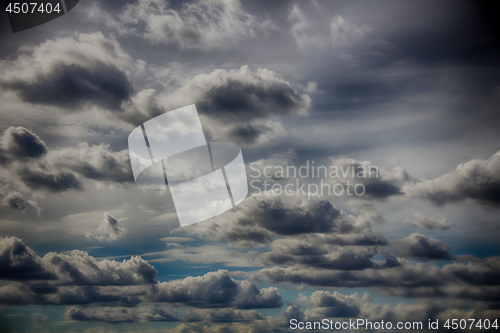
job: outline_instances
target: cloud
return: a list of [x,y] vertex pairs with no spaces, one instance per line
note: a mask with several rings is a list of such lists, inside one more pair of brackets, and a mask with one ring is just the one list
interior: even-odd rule
[[368,26],[364,25],[360,26],[350,22],[343,17],[339,15],[335,15],[331,21],[329,27],[331,42],[333,47],[343,47],[352,45],[357,43],[361,41],[372,29]]
[[306,17],[300,8],[298,4],[294,4],[289,11],[288,20],[291,26],[290,31],[296,42],[299,48],[314,47],[325,47],[325,42],[324,38],[317,34],[311,33],[311,27]]
[[264,268],[256,274],[263,277],[265,281],[272,283],[278,283],[288,285],[296,284],[301,285],[307,285],[319,287],[348,287],[352,288],[357,287],[400,287],[413,288],[421,286],[440,286],[444,281],[445,276],[441,269],[435,266],[430,266],[420,263],[410,263],[403,259],[399,258],[385,269],[370,269],[350,271],[334,270],[312,270],[308,268],[280,267]]
[[4,167],[0,176],[2,183],[0,187],[0,197],[2,204],[16,210],[26,211],[31,208],[36,209],[40,214],[40,208],[37,202],[26,197],[36,191],[56,193],[72,190],[83,190],[82,178],[90,179],[102,183],[117,183],[122,184],[134,181],[133,180],[127,149],[117,152],[110,151],[109,146],[102,144],[93,146],[83,143],[75,147],[56,149],[49,149],[44,141],[37,135],[31,131],[22,127],[9,127],[0,136],[0,154]]
[[67,307],[64,315],[68,320],[85,321],[100,322],[117,324],[120,323],[147,322],[162,322],[178,321],[179,319],[175,312],[158,308],[151,308],[145,307],[135,311],[133,309],[120,307],[106,307],[97,309],[93,308],[82,309],[72,306]]
[[86,235],[87,238],[91,240],[96,240],[100,242],[110,242],[118,240],[124,237],[128,234],[128,229],[118,226],[118,220],[113,216],[104,212],[103,219],[100,224],[95,233],[89,232]]
[[181,318],[183,322],[209,322],[218,323],[241,322],[252,322],[258,320],[263,320],[264,318],[260,313],[254,310],[243,311],[236,309],[190,309],[184,313]]
[[330,164],[328,168],[326,180],[333,185],[338,184],[342,184],[346,189],[347,194],[348,181],[352,184],[363,184],[365,192],[361,198],[367,198],[383,200],[391,196],[400,195],[404,194],[402,188],[405,183],[413,181],[413,177],[407,173],[402,167],[396,167],[391,170],[386,170],[374,165],[369,161],[354,160],[345,156],[330,157]]
[[22,49],[20,55],[14,60],[0,60],[0,66],[3,74],[0,80],[0,87],[6,90],[14,91],[22,100],[34,104],[51,105],[71,109],[80,109],[89,104],[95,105],[112,110],[119,110],[122,103],[129,100],[132,92],[128,70],[131,60],[128,54],[124,52],[115,40],[106,38],[101,32],[86,34],[81,33],[71,37],[66,37],[49,40],[35,47]]
[[179,10],[169,8],[169,3],[157,0],[140,0],[135,3],[127,5],[125,11],[119,15],[119,22],[125,26],[119,30],[137,33],[154,44],[173,44],[186,49],[198,48],[203,49],[215,49],[226,48],[240,41],[266,35],[268,31],[274,29],[274,25],[268,20],[260,20],[246,12],[239,0],[200,0],[182,4]]
[[256,145],[270,142],[274,138],[282,136],[285,132],[284,127],[278,122],[271,119],[278,116],[297,115],[308,115],[311,109],[311,98],[306,94],[301,94],[294,89],[290,83],[277,76],[275,72],[262,68],[252,71],[247,65],[235,70],[216,69],[210,73],[197,75],[178,89],[169,94],[162,96],[160,100],[164,101],[165,109],[172,109],[189,104],[196,104],[202,119],[202,124],[212,139],[217,140],[227,140],[242,144],[252,144]]
[[242,309],[259,308],[272,308],[281,307],[282,303],[281,297],[277,288],[272,287],[259,290],[254,283],[246,281],[238,281],[231,278],[228,271],[222,270],[215,272],[210,272],[202,276],[196,277],[188,277],[182,280],[178,280],[159,283],[155,288],[153,300],[156,302],[177,303],[193,307],[233,307]]
[[7,194],[6,195],[3,200],[3,205],[7,206],[13,210],[18,210],[24,213],[25,212],[30,209],[35,209],[40,215],[41,209],[36,201],[32,200],[27,200],[24,195],[16,191],[12,191]]
[[391,241],[390,244],[397,254],[403,256],[425,260],[449,260],[453,259],[449,249],[440,239],[431,238],[419,233],[414,233],[405,238]]
[[316,243],[312,236],[301,238],[288,238],[276,240],[271,244],[272,248],[271,252],[264,253],[260,258],[266,266],[280,265],[283,266],[296,266],[311,267],[317,269],[360,270],[377,266],[371,259],[377,252],[375,248],[361,247],[339,247],[319,242],[325,238],[318,237]]
[[334,49],[346,48],[354,45],[362,41],[365,37],[372,29],[366,25],[357,25],[349,21],[341,15],[336,15],[328,22],[328,31],[318,28],[314,30],[306,16],[300,8],[298,4],[294,4],[291,8],[288,15],[288,21],[290,25],[290,31],[298,47],[303,49],[318,48],[323,48],[328,47]]
[[420,229],[432,230],[436,229],[441,230],[446,230],[450,228],[455,225],[453,223],[448,221],[444,218],[439,220],[432,218],[424,216],[416,212],[412,219],[405,219],[404,221],[406,224],[414,226]]
[[34,251],[23,243],[19,238],[11,237],[2,237],[0,240],[0,279],[15,280],[21,281],[26,280],[41,280],[56,279],[56,274],[45,269],[42,259],[36,255]]
[[253,194],[232,210],[224,214],[202,224],[198,224],[184,228],[189,233],[195,234],[202,238],[219,241],[228,240],[232,245],[243,246],[260,246],[268,244],[274,238],[280,236],[313,233],[326,233],[336,231],[342,233],[347,233],[355,230],[355,227],[350,219],[327,200],[310,200],[297,196],[290,197],[282,196],[277,196],[267,192],[263,192],[259,194]]
[[1,260],[3,264],[2,279],[27,280],[39,280],[46,279],[57,280],[58,285],[134,285],[155,283],[157,271],[143,259],[136,257],[120,262],[109,260],[98,260],[92,257],[88,253],[78,250],[73,250],[68,254],[49,252],[43,258],[37,255],[18,238],[12,237],[0,237]]
[[1,143],[1,151],[0,155],[4,158],[3,162],[5,163],[8,159],[14,159],[23,160],[29,158],[38,158],[46,154],[48,149],[47,146],[37,135],[23,127],[9,127],[3,132]]
[[498,152],[486,160],[474,159],[460,165],[453,171],[433,180],[427,180],[408,185],[403,189],[409,195],[426,199],[437,206],[444,206],[445,204],[464,201],[470,201],[484,205],[493,207],[500,203],[500,152]]

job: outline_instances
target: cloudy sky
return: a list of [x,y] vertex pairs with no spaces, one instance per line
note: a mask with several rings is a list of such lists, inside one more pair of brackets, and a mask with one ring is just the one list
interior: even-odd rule
[[[0,332],[289,332],[289,319],[307,320],[363,318],[375,321],[420,321],[471,318],[493,320],[500,317],[500,40],[494,7],[470,1],[277,1],[197,0],[186,2],[153,0],[105,1],[82,0],[70,13],[48,23],[13,35],[5,12],[0,15]],[[344,167],[377,166],[378,178],[328,179],[328,184],[345,186],[348,179],[364,185],[365,195],[279,195],[250,188],[251,194],[237,207],[212,219],[181,229],[169,190],[145,190],[134,184],[127,145],[129,132],[151,118],[190,104],[196,104],[207,140],[231,142],[241,146],[249,180],[260,179],[256,170],[308,165]],[[271,184],[293,184],[295,179],[272,176]],[[317,179],[300,179],[303,184],[318,184]]]

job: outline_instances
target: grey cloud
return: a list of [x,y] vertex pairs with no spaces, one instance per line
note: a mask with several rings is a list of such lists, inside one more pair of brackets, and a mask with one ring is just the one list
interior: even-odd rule
[[74,189],[75,190],[82,190],[83,186],[77,177],[73,173],[55,170],[55,172],[43,168],[29,167],[23,167],[17,171],[19,177],[25,185],[34,190],[44,190],[55,193]]
[[227,271],[220,270],[216,272],[210,272],[202,276],[196,277],[188,277],[182,280],[178,280],[159,283],[156,287],[153,300],[157,302],[175,303],[182,304],[194,307],[233,307],[246,309],[251,308],[272,308],[281,307],[282,303],[281,296],[276,288],[266,288],[259,290],[253,283],[245,281],[239,281],[232,279]]
[[454,225],[453,223],[448,221],[444,218],[439,220],[432,218],[423,216],[417,212],[412,219],[405,219],[404,222],[409,225],[411,225],[420,229],[434,230],[435,229],[442,230],[446,230],[450,228]]
[[396,265],[390,265],[390,268],[382,269],[368,269],[357,271],[325,270],[318,270],[276,267],[270,268],[265,268],[258,272],[267,282],[286,284],[293,284],[329,287],[401,287],[412,288],[420,286],[430,286],[434,285],[438,286],[443,283],[445,275],[437,266],[428,266],[424,264],[411,264],[402,259],[398,259]]
[[345,156],[340,156],[336,157],[332,157],[328,171],[329,176],[338,169],[338,177],[329,177],[327,180],[334,184],[342,184],[347,187],[347,180],[352,184],[364,184],[365,192],[362,198],[370,198],[382,200],[395,195],[403,195],[402,187],[405,183],[414,181],[414,178],[403,169],[397,166],[391,170],[382,169],[368,161],[361,161],[352,159]]
[[291,239],[289,238],[277,240],[272,243],[272,251],[262,255],[261,258],[266,266],[273,265],[296,266],[294,265],[306,266],[314,268],[348,270],[360,270],[374,267],[375,265],[371,258],[377,253],[376,249],[363,247],[342,247],[330,246],[326,244],[312,241],[311,237],[308,239]]
[[0,87],[16,92],[24,101],[35,104],[51,105],[73,109],[79,109],[90,103],[107,109],[118,110],[122,103],[129,100],[132,92],[128,71],[130,64],[130,58],[121,48],[115,40],[108,39],[100,33],[78,34],[74,37],[59,38],[47,41],[23,53],[15,60],[9,61],[3,60],[0,65],[4,73],[0,81]]
[[449,249],[440,239],[431,238],[419,233],[414,233],[405,238],[391,241],[390,244],[398,255],[415,258],[423,260],[449,260],[453,259]]
[[56,193],[72,190],[83,190],[82,177],[103,183],[127,183],[133,181],[130,163],[127,150],[116,152],[110,150],[108,145],[103,144],[91,146],[85,143],[80,144],[76,147],[57,149],[49,149],[43,140],[34,133],[22,127],[9,127],[0,138],[0,154],[3,158],[4,170],[4,175],[0,189],[3,204],[12,208],[24,211],[31,208],[41,211],[36,201],[26,198],[27,192],[38,191],[45,191]]
[[86,235],[87,238],[91,240],[96,240],[102,242],[110,242],[118,240],[124,237],[128,234],[128,230],[126,228],[118,226],[118,220],[113,216],[107,213],[105,213],[101,222],[95,233],[89,232]]
[[[253,71],[246,65],[238,69],[232,70],[216,69],[210,73],[197,75],[178,89],[169,94],[162,95],[159,100],[164,102],[164,108],[168,110],[189,104],[196,104],[202,119],[202,124],[213,140],[229,140],[237,143],[258,145],[270,142],[271,140],[284,134],[284,127],[278,122],[270,119],[277,116],[290,115],[308,115],[311,109],[311,98],[306,94],[302,94],[292,87],[290,83],[277,76],[275,72],[262,68]],[[178,103],[182,100],[182,105]]]
[[45,143],[34,133],[22,127],[10,127],[3,132],[1,139],[1,148],[3,151],[3,156],[21,160],[27,158],[38,158],[46,154],[48,149]]
[[149,284],[155,283],[157,271],[143,259],[136,257],[120,262],[108,260],[98,260],[92,257],[86,252],[75,250],[68,254],[61,254],[50,252],[43,257],[37,255],[19,239],[14,237],[5,237],[0,239],[1,256],[3,264],[2,279],[33,280],[48,279],[57,280],[57,284],[62,285],[126,285]]
[[337,318],[358,317],[361,311],[358,304],[359,302],[357,294],[350,296],[345,296],[337,292],[331,293],[327,291],[316,291],[311,294],[310,299],[305,299],[305,304],[309,307],[315,308],[316,309],[306,311],[306,315],[314,317],[330,318],[333,317]]
[[500,279],[500,257],[491,257],[481,260],[470,260],[467,264],[461,263],[454,263],[443,267],[443,271],[451,277],[459,282],[477,286],[497,286]]
[[9,207],[13,210],[18,210],[24,212],[30,209],[36,209],[40,214],[41,210],[37,202],[32,200],[27,200],[24,195],[16,191],[12,191],[5,195],[3,200],[3,204]]
[[123,33],[137,33],[154,44],[175,44],[183,48],[199,48],[204,49],[225,48],[242,40],[263,36],[270,30],[274,28],[272,23],[266,20],[262,21],[249,14],[238,0],[225,1],[201,0],[183,4],[179,10],[172,9],[167,2],[141,0],[135,3],[127,5],[124,12],[120,14],[114,28]]
[[186,228],[187,232],[199,235],[201,237],[214,240],[227,240],[233,244],[241,246],[267,245],[272,239],[280,235],[294,235],[312,233],[326,233],[336,231],[342,233],[352,232],[356,230],[352,220],[327,200],[310,200],[296,196],[292,197],[278,196],[267,193],[263,193],[256,195],[252,195],[232,210],[205,223],[191,226]]
[[125,73],[106,64],[94,64],[94,68],[90,69],[74,64],[69,65],[61,65],[53,69],[49,74],[41,75],[37,77],[35,82],[29,82],[18,80],[0,84],[3,88],[17,92],[24,101],[34,104],[50,105],[68,108],[80,108],[90,103],[112,110],[119,110],[122,103],[130,98],[132,88]]
[[71,306],[65,310],[65,317],[71,320],[100,322],[117,324],[122,323],[162,321],[167,322],[180,320],[175,312],[158,308],[154,308],[142,307],[135,311],[129,308],[117,307],[106,307],[97,309],[93,308],[82,309]]
[[34,251],[23,243],[21,239],[13,237],[2,237],[0,240],[0,278],[10,280],[39,280],[56,279],[57,275],[45,269],[41,258],[36,255]]
[[436,179],[419,182],[412,185],[408,185],[403,189],[410,195],[427,199],[435,205],[440,206],[450,203],[468,200],[481,204],[489,206],[496,206],[500,201],[500,152],[497,152],[487,160],[475,159],[459,165],[455,170]]

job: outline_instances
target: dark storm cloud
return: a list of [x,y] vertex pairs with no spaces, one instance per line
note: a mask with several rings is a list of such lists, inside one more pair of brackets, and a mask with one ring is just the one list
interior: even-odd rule
[[266,266],[276,265],[289,266],[299,265],[325,269],[354,270],[360,270],[374,267],[375,265],[372,259],[377,252],[375,249],[362,247],[341,247],[329,246],[323,243],[314,242],[310,236],[309,239],[293,239],[287,238],[274,241],[271,245],[273,250],[262,255],[261,259]]
[[52,105],[67,108],[80,108],[88,103],[91,103],[102,107],[106,109],[118,110],[123,102],[129,100],[132,90],[132,88],[125,73],[109,66],[105,64],[95,64],[91,70],[81,66],[73,64],[71,65],[59,65],[59,67],[53,68],[51,73],[42,75],[36,78],[34,82],[19,81],[13,81],[1,84],[4,89],[15,91],[25,101],[34,104]]
[[61,285],[126,285],[149,284],[155,283],[157,271],[143,259],[136,257],[120,262],[105,260],[98,261],[83,251],[75,250],[69,254],[47,253],[43,258],[37,255],[19,239],[14,237],[5,237],[0,239],[3,266],[2,273],[2,279],[34,280],[51,278]]
[[[241,144],[247,144],[258,145],[268,143],[275,138],[283,136],[286,131],[280,122],[276,121],[276,117],[289,115],[308,115],[312,107],[311,99],[309,95],[299,92],[288,82],[279,77],[275,72],[262,68],[253,71],[246,65],[238,69],[230,70],[218,69],[206,74],[200,74],[187,81],[179,88],[171,92],[162,94],[157,98],[152,95],[148,97],[150,101],[141,113],[132,106],[125,111],[131,123],[140,123],[150,117],[158,115],[159,109],[167,111],[190,104],[196,104],[202,119],[203,126],[213,140],[228,140]],[[158,101],[162,101],[162,108],[157,107]]]
[[391,241],[389,245],[394,249],[396,254],[403,256],[425,260],[450,260],[454,258],[451,254],[449,249],[440,239],[431,238],[419,233],[414,233],[405,238]]
[[455,170],[436,179],[419,182],[404,188],[410,195],[427,199],[435,205],[440,206],[450,203],[468,200],[477,203],[493,207],[497,206],[500,202],[500,152],[498,152],[486,160],[475,159],[459,165]]
[[356,228],[350,218],[343,213],[327,200],[309,200],[297,196],[291,197],[279,196],[262,193],[258,195],[252,195],[232,210],[206,223],[194,225],[186,228],[187,232],[196,234],[203,238],[214,240],[226,240],[235,245],[242,246],[260,246],[268,244],[274,238],[280,236],[316,233],[327,233],[334,232],[345,233],[354,232]]
[[46,270],[40,257],[39,257],[19,239],[14,237],[4,237],[0,239],[0,279],[21,281],[26,280],[40,280],[55,279],[58,277],[54,273]]
[[[93,304],[103,306],[119,306],[130,307],[142,303],[166,303],[178,306],[188,306],[198,308],[234,308],[238,309],[275,308],[281,307],[283,303],[278,288],[272,287],[259,289],[254,282],[232,279],[227,271],[222,270],[199,276],[165,282],[158,282],[156,269],[138,256],[121,262],[111,260],[98,260],[83,251],[75,250],[67,254],[49,253],[42,257],[38,256],[19,239],[12,237],[0,238],[0,265],[2,269],[0,279],[16,281],[0,288],[0,303],[12,305],[46,304],[59,305],[80,305]],[[242,321],[244,316],[239,316]]]
[[10,158],[19,159],[21,160],[27,158],[38,158],[47,153],[47,146],[36,134],[22,127],[10,127],[4,131],[1,140],[1,148],[4,152],[0,155]]
[[188,277],[182,280],[178,280],[159,283],[156,287],[153,299],[155,302],[176,303],[182,304],[194,307],[233,307],[242,309],[261,308],[272,308],[281,307],[282,303],[281,296],[276,288],[267,288],[259,290],[254,283],[246,281],[238,281],[231,278],[228,271],[221,270],[216,272],[211,272],[199,277]]
[[412,288],[422,286],[442,285],[445,275],[437,266],[429,266],[422,264],[410,264],[398,258],[399,264],[390,268],[384,269],[368,269],[357,271],[325,270],[317,270],[276,267],[262,269],[258,274],[262,276],[267,281],[273,283],[308,285],[323,287],[401,287]]
[[16,92],[21,99],[30,103],[57,106],[71,109],[72,113],[88,104],[92,104],[111,110],[119,110],[122,103],[129,100],[132,93],[132,87],[127,73],[130,60],[129,56],[123,51],[115,40],[108,39],[100,33],[78,34],[74,37],[59,38],[47,41],[20,54],[15,61],[2,60],[0,67],[4,70],[4,74],[0,80],[0,88]]
[[61,171],[56,171],[46,170],[39,168],[35,169],[35,168],[24,167],[16,172],[17,173],[22,182],[30,188],[34,190],[44,190],[55,193],[62,192],[69,190],[82,190],[83,186],[77,177],[72,173]]
[[498,286],[500,279],[500,257],[491,257],[481,260],[470,260],[467,264],[461,263],[454,263],[443,267],[443,271],[459,282],[477,286]]

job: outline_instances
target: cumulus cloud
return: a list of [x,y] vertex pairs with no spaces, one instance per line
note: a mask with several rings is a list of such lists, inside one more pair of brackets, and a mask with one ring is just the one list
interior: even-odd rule
[[[0,303],[13,305],[30,304],[76,305],[93,304],[103,306],[121,306],[128,307],[140,304],[163,303],[178,306],[187,306],[195,308],[232,308],[236,309],[279,308],[283,303],[277,287],[259,288],[254,282],[234,279],[224,270],[209,272],[202,276],[188,277],[184,279],[161,282],[156,281],[157,270],[141,257],[134,257],[120,262],[106,259],[98,260],[85,252],[77,250],[60,254],[51,252],[42,257],[37,255],[19,239],[14,237],[5,237],[0,239],[0,279],[17,282],[0,287]],[[105,321],[107,317],[94,317],[100,315],[91,310],[83,311],[74,307],[69,313],[73,316],[80,316],[81,320]],[[154,321],[156,316],[159,321],[162,315],[128,312],[118,317],[133,321],[138,320]],[[215,321],[218,313],[197,313],[201,321],[213,315]],[[247,314],[238,313],[234,320],[245,320]],[[222,311],[218,320],[222,321],[224,315]],[[256,317],[251,312],[248,316]]]
[[351,220],[327,200],[310,200],[297,196],[290,197],[278,196],[263,192],[256,195],[252,195],[234,209],[203,224],[197,224],[184,229],[189,233],[196,234],[201,237],[217,241],[226,240],[234,245],[243,246],[251,246],[266,245],[275,237],[287,235],[295,235],[311,233],[325,233],[335,231],[347,233],[356,229]]
[[118,226],[118,220],[113,216],[107,213],[104,213],[103,218],[100,223],[99,227],[97,228],[96,232],[88,232],[86,235],[87,238],[91,240],[96,240],[100,242],[110,242],[118,240],[126,236],[128,232],[126,228]]
[[133,181],[127,149],[117,152],[110,151],[109,146],[103,144],[92,146],[85,143],[80,144],[76,147],[56,149],[49,149],[43,140],[36,134],[22,127],[8,127],[0,137],[0,154],[4,167],[0,175],[0,197],[2,204],[13,209],[24,211],[31,208],[35,209],[40,213],[40,207],[36,201],[25,197],[36,191],[45,191],[55,193],[71,190],[83,190],[83,185],[80,179],[85,178],[104,183],[127,183]]
[[409,195],[426,199],[438,206],[442,206],[449,203],[464,201],[468,200],[477,203],[493,207],[500,202],[500,152],[498,152],[486,160],[474,159],[460,165],[453,171],[433,180],[427,180],[405,186],[404,190]]
[[414,233],[409,236],[402,239],[391,241],[391,245],[392,247],[398,255],[420,259],[425,260],[449,260],[453,259],[449,249],[441,240],[429,237],[419,233]]
[[0,60],[0,67],[3,74],[0,80],[0,87],[7,90],[13,91],[23,100],[30,103],[48,105],[74,109],[80,109],[89,104],[97,105],[107,109],[118,110],[123,102],[128,101],[132,93],[132,89],[129,78],[130,57],[119,45],[115,40],[106,38],[102,33],[78,34],[73,37],[66,37],[49,40],[35,47],[21,49],[22,53],[14,60]]
[[125,26],[119,31],[137,33],[154,44],[174,44],[184,48],[198,48],[205,49],[224,48],[243,40],[266,35],[268,31],[274,29],[274,25],[269,20],[260,20],[247,12],[238,0],[199,0],[183,4],[179,10],[172,9],[168,2],[157,0],[140,0],[135,3],[127,5],[125,10],[119,17],[119,22]]
[[194,307],[233,307],[242,309],[261,308],[272,308],[281,307],[282,303],[281,296],[277,288],[272,287],[260,289],[252,282],[235,280],[229,276],[229,272],[224,270],[220,270],[216,272],[210,272],[202,276],[196,277],[188,277],[182,280],[178,280],[159,283],[156,287],[153,300],[156,302],[177,303]]
[[196,104],[202,119],[202,124],[212,139],[217,140],[227,140],[242,144],[263,144],[283,135],[285,131],[281,123],[272,119],[278,116],[295,115],[308,115],[311,109],[311,98],[306,94],[301,94],[288,82],[279,77],[275,72],[262,68],[253,71],[246,65],[238,69],[232,70],[216,69],[210,73],[197,75],[178,89],[169,94],[162,95],[160,99],[165,109],[169,110],[189,104]]
[[413,219],[405,219],[404,222],[409,225],[411,225],[420,229],[424,229],[431,230],[435,229],[442,230],[446,230],[450,228],[454,225],[453,223],[448,221],[444,218],[439,220],[432,218],[424,216],[418,213],[415,213]]
[[98,260],[92,257],[88,253],[78,250],[74,250],[68,254],[51,252],[42,257],[37,255],[18,238],[14,237],[2,237],[0,243],[2,268],[2,278],[20,280],[40,280],[44,279],[57,280],[59,284],[70,285],[131,285],[155,283],[157,271],[143,259],[136,257],[120,262],[109,260]]

